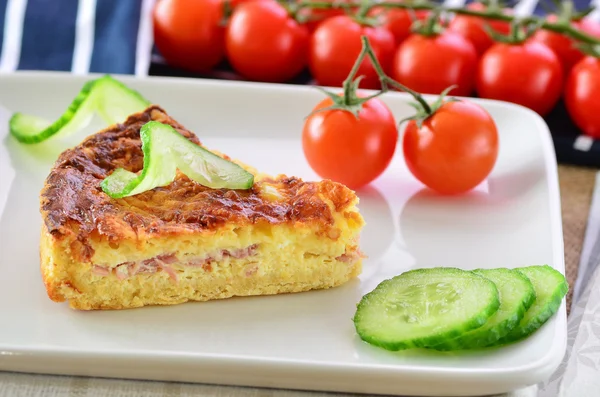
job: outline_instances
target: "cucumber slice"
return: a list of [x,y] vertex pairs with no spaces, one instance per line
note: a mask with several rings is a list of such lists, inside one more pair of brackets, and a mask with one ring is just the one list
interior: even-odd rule
[[471,272],[453,268],[432,268],[412,270],[381,283],[372,291],[364,296],[359,303],[353,320],[358,334],[365,342],[390,350],[399,350],[412,348],[433,346],[482,326],[499,309],[499,295],[495,284],[486,278]]
[[96,103],[96,110],[100,117],[109,125],[123,122],[131,115],[142,111],[152,104],[138,92],[130,88],[121,82],[107,75],[98,80],[94,89],[96,94],[98,95]]
[[563,299],[568,291],[568,284],[564,276],[559,272],[553,268],[547,265],[516,268],[532,282],[536,295],[536,299],[534,303],[525,314],[524,318],[520,322],[518,326],[503,338],[498,341],[495,345],[505,344],[521,340],[532,334],[544,324],[556,313],[560,306]]
[[480,269],[472,271],[494,282],[499,291],[500,301],[500,306],[497,312],[481,327],[466,333],[454,339],[450,339],[431,347],[436,350],[447,351],[482,348],[493,344],[513,330],[518,325],[525,314],[535,301],[535,293],[533,285],[528,278],[518,271],[504,268],[496,269]]
[[156,187],[169,185],[175,178],[177,169],[181,170],[186,176],[205,186],[212,188],[247,189],[252,187],[254,180],[254,176],[238,165],[219,156],[193,143],[181,135],[171,126],[153,120],[143,125],[140,132],[144,157],[142,170],[139,175],[123,169],[118,169],[102,181],[101,186],[104,192],[113,198],[120,198],[135,195],[152,189]]
[[22,113],[14,113],[9,122],[9,129],[12,136],[22,143],[32,144],[41,142],[58,135],[65,136],[80,130],[89,124],[95,112],[99,114],[107,124],[114,124],[125,120],[130,115],[144,110],[150,103],[135,91],[130,89],[118,81],[107,75],[87,82],[66,110],[56,121],[52,122],[36,116]]

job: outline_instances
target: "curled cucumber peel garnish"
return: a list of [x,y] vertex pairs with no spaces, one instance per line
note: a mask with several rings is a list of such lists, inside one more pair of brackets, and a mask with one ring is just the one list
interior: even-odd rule
[[103,191],[112,198],[121,198],[142,193],[154,188],[168,185],[175,179],[177,169],[196,182],[209,188],[248,189],[252,187],[254,182],[254,176],[238,165],[219,156],[190,141],[180,134],[171,126],[154,121],[150,121],[142,127],[140,133],[144,158],[142,171],[138,174],[120,168],[116,170],[102,181],[101,186]]
[[65,136],[80,130],[89,124],[95,113],[99,114],[102,119],[109,125],[124,121],[129,115],[142,111],[151,104],[137,92],[107,75],[86,83],[67,109],[56,121],[52,122],[34,115],[19,113],[14,113],[9,122],[10,134],[20,142],[26,144],[34,144],[42,142],[58,135]]

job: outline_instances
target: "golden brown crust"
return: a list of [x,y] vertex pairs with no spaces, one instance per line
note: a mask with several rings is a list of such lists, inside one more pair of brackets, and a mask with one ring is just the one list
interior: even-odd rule
[[[340,184],[329,181],[315,183],[282,176],[276,178],[257,181],[252,189],[245,191],[206,188],[180,174],[172,184],[134,196],[121,199],[111,199],[100,189],[100,182],[117,168],[121,167],[133,172],[141,171],[143,159],[139,132],[142,126],[151,119],[171,125],[190,141],[200,144],[198,138],[167,115],[160,107],[153,105],[143,112],[130,116],[124,124],[118,124],[89,137],[79,145],[62,153],[50,173],[41,194],[41,212],[47,230],[54,238],[71,237],[71,254],[83,258],[90,258],[94,252],[84,241],[92,235],[113,241],[126,238],[155,237],[161,235],[210,231],[230,222],[240,226],[265,222],[271,224],[305,222],[316,222],[328,227],[334,223],[330,202],[335,211],[341,211],[357,202],[353,191]],[[275,185],[282,198],[277,200],[267,200],[260,190],[263,184]]]

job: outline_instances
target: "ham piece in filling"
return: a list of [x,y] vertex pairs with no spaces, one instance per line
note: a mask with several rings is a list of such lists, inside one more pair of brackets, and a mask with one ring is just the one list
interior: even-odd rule
[[347,263],[352,264],[359,260],[360,258],[364,258],[365,257],[363,253],[359,250],[358,249],[349,252],[347,251],[343,254],[335,258],[338,261]]
[[[160,270],[166,272],[173,281],[177,281],[177,273],[171,265],[179,261],[178,257],[174,254],[167,254],[157,256],[153,258],[135,262],[124,262],[111,269],[111,268],[95,265],[92,269],[93,274],[100,276],[107,276],[113,273],[121,281],[138,274],[149,273],[154,273]],[[258,243],[245,248],[232,250],[221,250],[213,254],[199,258],[193,258],[185,262],[184,266],[200,267],[206,271],[212,271],[212,263],[220,261],[228,257],[239,259],[247,258],[256,254]],[[363,256],[359,249],[342,254],[334,259],[350,264],[354,263]],[[256,273],[258,267],[254,266],[245,273],[249,277]]]
[[[125,262],[118,265],[112,269],[104,266],[94,265],[92,269],[93,274],[100,276],[107,276],[113,273],[120,281],[139,274],[146,273],[154,273],[160,270],[166,272],[172,280],[177,281],[177,274],[171,265],[179,261],[178,257],[174,254],[166,254],[157,256],[153,258],[135,262]],[[246,248],[231,250],[221,250],[213,254],[204,257],[191,259],[183,265],[188,266],[201,267],[207,271],[212,271],[211,263],[220,261],[228,257],[240,259],[255,255],[258,245],[254,244]]]

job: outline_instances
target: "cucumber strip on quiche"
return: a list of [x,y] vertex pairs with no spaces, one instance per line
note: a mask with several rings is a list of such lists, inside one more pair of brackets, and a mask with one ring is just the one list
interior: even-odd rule
[[518,325],[535,301],[536,297],[533,285],[530,280],[518,271],[504,268],[496,269],[482,269],[474,270],[473,273],[483,276],[494,282],[498,289],[500,298],[500,306],[497,312],[481,327],[469,332],[465,333],[454,339],[449,339],[430,347],[435,350],[448,351],[482,348],[493,344],[513,330]]
[[52,122],[34,115],[16,112],[9,121],[9,131],[19,142],[27,144],[39,143],[58,135],[64,136],[76,132],[89,124],[94,114],[98,113],[108,126],[123,121],[131,114],[142,111],[151,104],[138,93],[110,76],[106,75],[97,79],[89,81],[85,84],[64,113],[56,120]]
[[496,345],[505,344],[521,340],[531,335],[543,325],[558,311],[563,299],[568,291],[568,284],[563,274],[548,265],[534,265],[536,266],[521,267],[516,269],[528,278],[533,285],[536,295],[535,303],[531,306],[517,327],[507,335],[498,341]]
[[482,326],[496,313],[500,305],[498,289],[492,281],[475,273],[455,268],[431,268],[412,270],[382,282],[372,291],[364,296],[359,303],[353,320],[358,334],[365,342],[393,351],[419,347],[435,346]]
[[152,189],[170,184],[175,179],[177,168],[191,179],[209,188],[248,189],[254,184],[254,175],[238,165],[219,156],[190,141],[177,132],[172,126],[155,121],[150,121],[142,126],[140,133],[143,155],[143,169],[139,175],[121,168],[116,170],[102,181],[101,186],[104,192],[113,198],[120,198],[135,195]]

